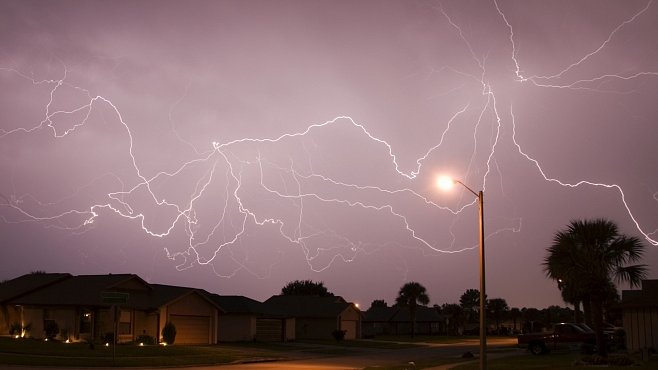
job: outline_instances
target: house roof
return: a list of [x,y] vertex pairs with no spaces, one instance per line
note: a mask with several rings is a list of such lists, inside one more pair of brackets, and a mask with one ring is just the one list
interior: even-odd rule
[[145,299],[151,308],[158,308],[172,303],[190,294],[197,294],[214,306],[220,310],[220,312],[225,313],[224,308],[219,306],[216,302],[209,297],[210,293],[206,292],[205,290],[187,287],[174,286],[157,284],[151,284],[152,292],[148,295],[138,297],[141,299]]
[[66,279],[61,280],[22,296],[11,300],[11,303],[25,305],[77,305],[110,306],[102,301],[101,293],[107,291],[128,291],[125,289],[121,289],[121,285],[128,283],[135,283],[143,287],[143,292],[147,292],[151,290],[149,285],[136,275],[130,274],[111,274],[109,275],[90,275],[70,276]]
[[[142,310],[155,310],[170,304],[191,294],[197,294],[221,311],[226,312],[216,301],[210,298],[211,294],[201,289],[148,283],[135,274],[82,275],[76,276],[64,272],[64,274],[30,274],[19,277],[0,284],[0,302],[18,305],[69,306],[106,307],[113,305],[103,301],[103,294],[109,292],[123,292],[129,295],[127,303],[119,305]],[[230,302],[237,302],[232,307],[242,300],[244,305],[256,307],[254,303],[261,304],[245,297],[230,298]]]
[[208,294],[208,298],[212,300],[217,305],[223,309],[225,313],[232,314],[262,314],[265,310],[263,303],[247,297],[231,295],[232,296],[226,296],[214,294]]
[[[443,321],[444,317],[437,312],[434,308],[422,306],[416,306],[416,322],[436,322]],[[405,306],[399,307],[399,309],[391,319],[391,321],[396,322],[407,322],[411,321],[411,316],[410,312],[409,307]]]
[[263,304],[267,314],[305,318],[335,318],[347,309],[351,307],[358,310],[352,303],[348,303],[341,296],[306,296],[284,295],[275,295],[266,300]]
[[392,317],[396,314],[400,307],[386,307],[371,307],[365,312],[365,316],[364,321],[373,322],[386,322],[390,321]]
[[5,302],[14,299],[43,287],[50,285],[67,278],[71,277],[71,274],[65,273],[37,273],[33,274],[28,274],[0,283],[0,302]]

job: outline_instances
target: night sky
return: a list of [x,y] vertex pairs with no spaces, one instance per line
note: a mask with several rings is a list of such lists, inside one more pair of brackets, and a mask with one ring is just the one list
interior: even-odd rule
[[0,13],[0,281],[37,270],[82,274],[135,273],[150,282],[197,287],[221,294],[238,294],[264,301],[294,279],[322,280],[330,291],[367,307],[374,298],[392,303],[401,285],[415,280],[427,287],[432,304],[457,303],[464,290],[479,287],[478,250],[478,209],[475,196],[461,186],[445,193],[434,186],[438,174],[450,174],[476,191],[484,190],[488,298],[504,298],[512,307],[564,306],[555,283],[546,278],[541,265],[554,234],[574,219],[607,218],[617,223],[623,233],[643,239],[650,278],[658,278],[658,4],[651,1],[151,1],[1,1]]

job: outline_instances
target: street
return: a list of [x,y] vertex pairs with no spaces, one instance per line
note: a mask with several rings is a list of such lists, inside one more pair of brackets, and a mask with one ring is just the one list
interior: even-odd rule
[[[432,361],[449,358],[462,360],[461,356],[468,351],[477,355],[479,342],[475,339],[462,342],[446,344],[423,343],[423,346],[401,349],[354,348],[356,353],[344,356],[332,356],[319,354],[315,356],[307,355],[293,360],[248,363],[187,367],[186,370],[270,370],[292,369],[319,370],[335,370],[362,369],[369,366],[387,366],[398,365],[411,362]],[[493,354],[516,344],[516,338],[493,338],[488,340],[488,353]],[[44,369],[41,367],[0,365],[0,369]],[[157,370],[180,369],[175,367],[171,368],[156,367],[152,368],[140,367],[140,370]],[[522,352],[522,350],[508,349],[504,353],[514,355]],[[48,367],[48,370],[66,370],[63,368]],[[82,370],[87,368],[77,368]]]

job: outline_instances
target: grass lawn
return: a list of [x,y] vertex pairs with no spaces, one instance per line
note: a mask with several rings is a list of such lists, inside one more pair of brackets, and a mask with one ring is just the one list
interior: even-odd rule
[[281,354],[265,348],[216,345],[212,346],[152,346],[118,345],[116,349],[116,357],[113,361],[113,347],[97,346],[92,350],[87,344],[77,343],[66,344],[61,342],[45,341],[29,339],[6,338],[0,338],[0,363],[14,365],[90,366],[168,366],[214,364],[229,363],[241,361],[250,361],[259,359],[282,358]]
[[[520,355],[489,360],[486,367],[491,370],[503,370],[548,369],[552,370],[581,369],[593,368],[602,366],[576,366],[576,362],[585,356],[577,353],[553,353],[537,356],[529,354]],[[654,369],[658,369],[658,357],[652,357],[648,363],[642,363],[638,357],[630,356],[636,362],[636,366],[604,366],[606,370]],[[458,366],[453,369],[457,370],[475,370],[479,369],[479,361]],[[610,357],[622,355],[611,354]]]

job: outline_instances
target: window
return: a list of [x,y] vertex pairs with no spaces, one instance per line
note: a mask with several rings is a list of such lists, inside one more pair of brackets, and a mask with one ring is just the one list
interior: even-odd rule
[[132,334],[132,313],[129,311],[121,311],[119,323],[118,328],[118,334],[121,335],[127,335]]

